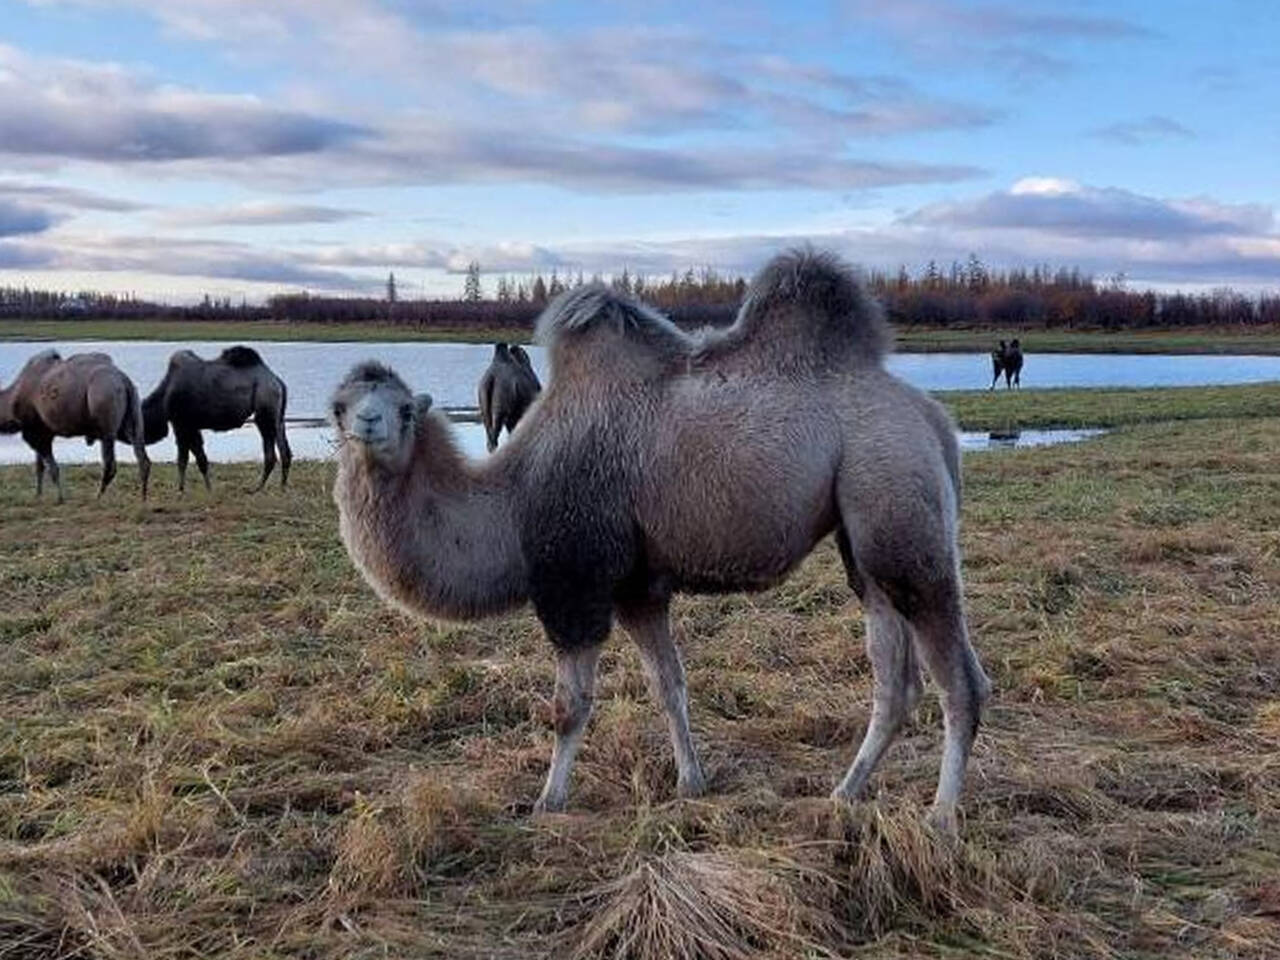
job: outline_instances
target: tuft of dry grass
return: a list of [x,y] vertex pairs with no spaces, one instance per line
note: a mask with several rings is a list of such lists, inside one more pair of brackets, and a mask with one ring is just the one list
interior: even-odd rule
[[32,502],[29,466],[0,472],[0,958],[247,958],[780,956],[1267,959],[1280,955],[1280,457],[1280,419],[1136,426],[1078,446],[968,456],[963,537],[968,608],[975,643],[997,688],[970,766],[960,843],[942,842],[921,825],[936,780],[941,740],[938,701],[929,693],[878,772],[868,801],[851,807],[824,799],[851,759],[871,702],[860,615],[832,546],[824,543],[788,582],[761,595],[681,598],[673,622],[688,669],[693,723],[713,790],[698,801],[673,799],[675,774],[663,720],[648,694],[639,658],[623,641],[610,644],[601,662],[598,706],[579,763],[568,814],[529,817],[548,760],[552,657],[529,614],[469,625],[419,624],[386,609],[357,578],[336,535],[329,464],[297,464],[291,490],[246,497],[253,466],[224,466],[218,490],[179,497],[162,481],[145,507],[130,496],[129,467],[101,503],[93,500],[97,468],[67,468],[71,498],[62,508]]
[[573,958],[609,958],[613,960],[645,960],[659,957],[681,960],[746,960],[759,957],[833,956],[821,941],[832,934],[832,917],[807,899],[813,887],[820,892],[832,881],[794,861],[753,851],[715,852],[676,851],[645,857],[620,876],[588,892],[583,899],[583,912],[587,915],[570,954]]

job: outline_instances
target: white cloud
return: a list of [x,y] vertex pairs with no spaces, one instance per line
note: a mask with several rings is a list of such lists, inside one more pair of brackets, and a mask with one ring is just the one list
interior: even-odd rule
[[156,220],[162,224],[181,227],[235,226],[259,226],[336,223],[370,216],[364,211],[320,205],[295,204],[272,202],[257,202],[228,207],[171,209],[157,215]]
[[362,137],[362,128],[350,123],[271,106],[252,95],[209,94],[165,85],[116,64],[35,58],[9,46],[0,45],[0,153],[124,164],[212,158],[236,159],[301,154],[323,150]]
[[1196,135],[1192,130],[1175,120],[1166,116],[1153,114],[1140,119],[1113,123],[1096,129],[1091,133],[1094,137],[1120,144],[1134,146],[1157,142],[1165,142],[1173,140],[1194,140]]

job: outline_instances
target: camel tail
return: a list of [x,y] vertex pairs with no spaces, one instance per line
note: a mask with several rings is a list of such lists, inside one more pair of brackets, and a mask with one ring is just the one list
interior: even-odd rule
[[787,327],[807,337],[815,336],[834,354],[850,348],[858,355],[875,362],[881,362],[892,346],[892,333],[879,302],[868,293],[852,268],[833,252],[816,250],[807,246],[790,250],[776,256],[758,272],[749,287],[735,324],[744,338],[749,338],[766,324],[786,334]]

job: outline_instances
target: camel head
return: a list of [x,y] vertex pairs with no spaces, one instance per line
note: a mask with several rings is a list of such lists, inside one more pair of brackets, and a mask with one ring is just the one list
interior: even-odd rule
[[430,410],[432,399],[428,393],[415,396],[391,368],[371,360],[353,368],[334,393],[331,406],[332,415],[341,443],[362,452],[368,461],[395,472],[403,471],[409,464],[412,455],[417,426]]

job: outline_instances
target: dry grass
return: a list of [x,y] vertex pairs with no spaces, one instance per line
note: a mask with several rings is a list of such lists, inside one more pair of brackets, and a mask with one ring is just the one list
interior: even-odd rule
[[178,498],[162,469],[151,505],[136,503],[126,474],[102,504],[91,500],[96,468],[70,468],[70,502],[62,508],[30,502],[31,468],[0,469],[0,941],[0,958],[281,958],[575,955],[579,957],[1277,957],[1280,947],[1280,419],[1135,427],[1082,446],[976,455],[967,460],[966,571],[974,638],[998,690],[972,764],[961,844],[943,844],[919,823],[937,777],[940,714],[931,695],[882,767],[869,803],[850,808],[822,799],[850,761],[870,700],[858,606],[848,596],[834,549],[825,544],[791,581],[763,595],[682,599],[675,622],[689,668],[693,718],[714,792],[700,801],[677,801],[666,734],[632,650],[615,642],[602,660],[601,693],[567,815],[528,818],[549,754],[550,657],[529,616],[465,626],[418,625],[385,609],[355,578],[336,535],[325,464],[300,465],[294,490],[246,498],[252,468],[220,468],[216,493]]

